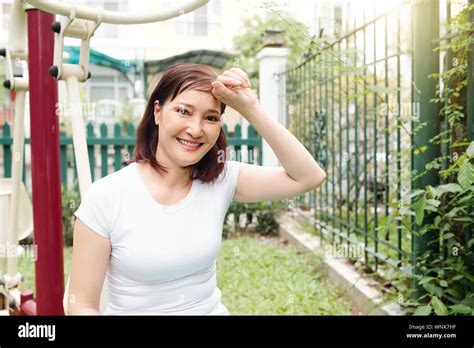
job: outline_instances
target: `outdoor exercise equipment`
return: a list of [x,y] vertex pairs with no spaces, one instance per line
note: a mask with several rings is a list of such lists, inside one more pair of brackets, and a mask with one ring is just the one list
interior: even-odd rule
[[[45,74],[53,76],[57,80],[65,80],[67,87],[67,113],[71,115],[73,144],[78,176],[80,193],[82,197],[92,182],[87,148],[85,127],[79,93],[79,82],[84,82],[91,76],[89,70],[90,39],[101,23],[118,24],[143,24],[170,19],[194,10],[206,4],[209,0],[195,0],[174,8],[154,13],[122,13],[76,5],[72,3],[36,0],[25,0],[28,17],[28,58],[31,69],[29,78],[30,100],[32,167],[32,177],[35,243],[38,250],[38,259],[36,265],[36,295],[38,307],[37,313],[42,315],[59,314],[63,309],[67,312],[69,278],[64,292],[63,290],[62,219],[59,147],[59,124],[56,116],[57,98],[57,83]],[[81,39],[80,59],[78,64],[63,64],[64,37]],[[15,0],[12,21],[25,21],[23,1]],[[101,294],[101,312],[107,303],[106,283]],[[15,133],[15,140],[23,145],[23,138]],[[62,299],[61,308],[58,308],[59,292]],[[13,27],[13,31],[24,32],[17,28]],[[18,230],[17,226],[11,225],[13,230]],[[52,33],[54,31],[54,48]],[[55,20],[54,14],[60,17]],[[44,202],[49,206],[46,210]],[[17,86],[23,86],[19,81]]]
[[[24,133],[25,95],[28,88],[28,71],[26,61],[27,55],[26,22],[25,14],[21,4],[18,0],[13,6],[9,37],[9,46],[0,50],[0,55],[5,58],[5,76],[4,87],[15,92],[15,107],[13,145],[12,177],[0,179],[0,291],[2,299],[0,309],[1,313],[8,314],[10,307],[20,306],[20,295],[19,286],[23,276],[18,271],[17,257],[18,247],[18,241],[27,238],[33,230],[32,205],[22,180],[24,149]],[[14,65],[22,72],[17,77],[14,73]]]

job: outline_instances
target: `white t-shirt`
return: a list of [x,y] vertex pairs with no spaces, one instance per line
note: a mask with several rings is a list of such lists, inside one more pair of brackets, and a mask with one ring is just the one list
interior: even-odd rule
[[94,182],[84,196],[75,216],[100,235],[111,240],[111,255],[107,272],[109,302],[103,314],[162,315],[170,314],[189,315],[229,315],[228,311],[221,301],[221,291],[216,285],[216,260],[221,249],[222,233],[225,215],[235,192],[240,162],[227,161],[224,169],[217,180],[212,184],[206,184],[198,180],[193,180],[192,186],[187,196],[177,203],[168,206],[157,203],[147,189],[138,172],[136,163],[132,163],[126,167]]

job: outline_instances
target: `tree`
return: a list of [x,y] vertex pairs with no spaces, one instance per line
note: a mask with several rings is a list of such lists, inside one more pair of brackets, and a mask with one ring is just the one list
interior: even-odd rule
[[262,37],[267,29],[276,29],[283,30],[284,46],[289,49],[289,61],[294,62],[302,59],[304,54],[310,54],[316,42],[315,38],[310,35],[308,29],[305,24],[293,18],[287,14],[273,12],[271,16],[266,20],[258,16],[254,16],[244,21],[243,29],[245,28],[244,32],[234,38],[234,47],[236,51],[234,58],[228,62],[226,68],[230,68],[233,66],[238,67],[243,70],[249,75],[253,88],[257,89],[258,85],[258,62],[256,58],[257,53],[263,48],[262,41]]

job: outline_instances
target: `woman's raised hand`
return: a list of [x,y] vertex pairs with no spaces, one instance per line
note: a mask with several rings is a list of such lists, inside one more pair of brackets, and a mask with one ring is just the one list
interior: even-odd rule
[[218,100],[233,108],[245,117],[247,117],[250,111],[255,107],[258,102],[256,94],[250,89],[250,80],[245,72],[238,68],[231,68],[230,70],[226,70],[220,75],[217,78],[212,84],[213,88],[212,93]]

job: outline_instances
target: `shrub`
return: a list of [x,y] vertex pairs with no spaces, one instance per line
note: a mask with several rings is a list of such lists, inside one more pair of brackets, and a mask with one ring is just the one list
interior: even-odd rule
[[80,196],[77,181],[74,185],[72,190],[68,190],[63,184],[62,187],[62,216],[63,230],[64,246],[72,246],[73,242],[74,223],[75,221],[74,213],[80,205]]
[[[282,212],[287,205],[282,201],[275,201],[271,202],[260,202],[250,203],[232,202],[226,214],[223,237],[226,238],[231,230],[236,231],[241,231],[240,222],[240,216],[245,213],[247,217],[244,228],[246,231],[258,233],[264,235],[278,235],[278,224],[276,220],[278,214]],[[228,217],[230,214],[234,214],[234,226],[229,225]]]

